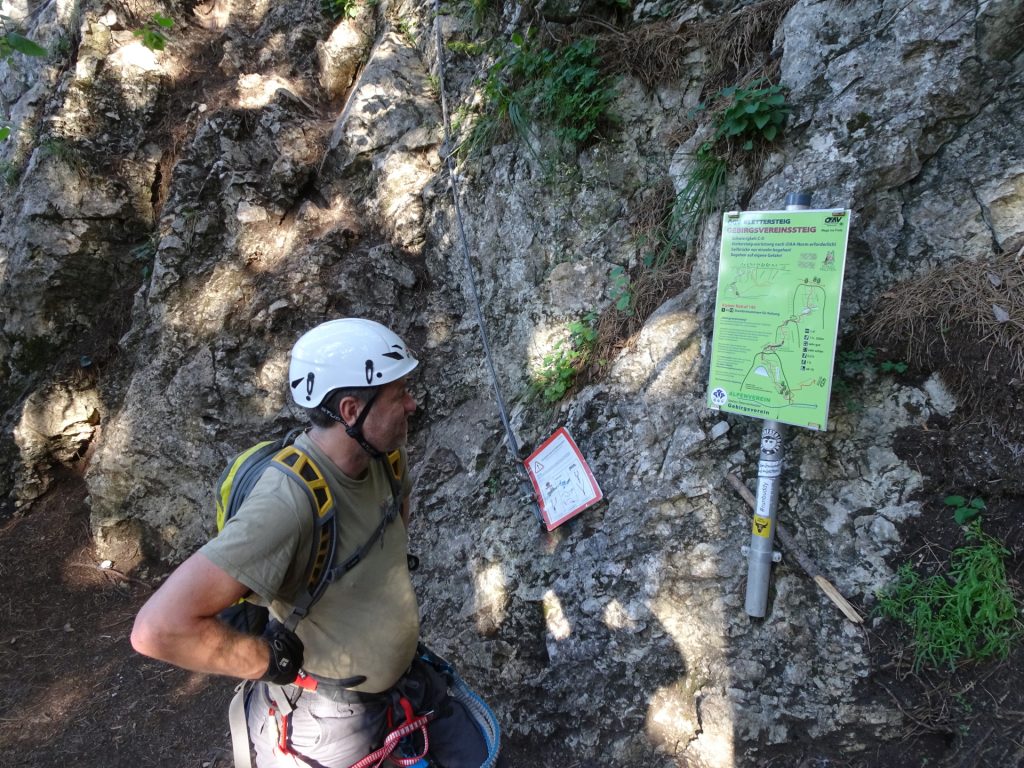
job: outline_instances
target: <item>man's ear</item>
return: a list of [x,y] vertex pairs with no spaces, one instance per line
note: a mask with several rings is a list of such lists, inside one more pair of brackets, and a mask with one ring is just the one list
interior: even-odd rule
[[339,413],[344,422],[349,425],[354,424],[357,419],[360,412],[365,405],[359,398],[352,396],[343,397],[339,404]]

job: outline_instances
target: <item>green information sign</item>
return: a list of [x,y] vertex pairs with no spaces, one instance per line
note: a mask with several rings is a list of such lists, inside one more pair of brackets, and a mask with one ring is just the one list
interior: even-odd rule
[[826,429],[850,216],[850,210],[801,210],[730,213],[724,214],[708,395],[708,407],[817,430]]

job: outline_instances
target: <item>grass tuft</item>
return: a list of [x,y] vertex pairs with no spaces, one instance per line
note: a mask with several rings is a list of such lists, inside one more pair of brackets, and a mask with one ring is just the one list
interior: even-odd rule
[[1000,542],[982,532],[979,520],[967,527],[967,544],[952,552],[949,573],[925,577],[916,572],[908,562],[899,568],[895,582],[879,593],[877,611],[882,615],[907,624],[913,634],[914,672],[924,667],[953,669],[962,663],[993,658],[1004,659],[1008,656],[1012,642],[1020,636],[1022,629],[1017,602],[1007,578],[1004,560],[1010,553]]

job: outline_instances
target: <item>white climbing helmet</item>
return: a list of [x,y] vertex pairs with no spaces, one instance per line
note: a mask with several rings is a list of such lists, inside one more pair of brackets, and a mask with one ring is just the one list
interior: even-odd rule
[[346,318],[326,322],[305,333],[292,348],[289,370],[290,389],[295,403],[306,408],[316,408],[332,390],[340,388],[375,387],[400,379],[417,367],[418,361],[402,340],[388,328],[376,322],[358,318]]

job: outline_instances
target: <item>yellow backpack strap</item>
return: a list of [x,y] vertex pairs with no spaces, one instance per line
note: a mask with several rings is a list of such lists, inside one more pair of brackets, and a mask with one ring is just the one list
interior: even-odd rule
[[305,583],[307,588],[297,596],[292,612],[284,625],[292,631],[321,596],[331,581],[331,571],[337,547],[335,500],[325,477],[320,469],[308,454],[293,445],[288,445],[275,454],[269,465],[291,477],[305,489],[310,500],[314,516],[314,527],[310,554],[307,562]]

